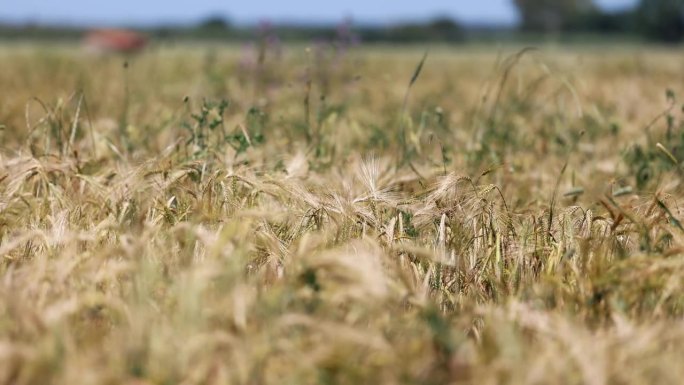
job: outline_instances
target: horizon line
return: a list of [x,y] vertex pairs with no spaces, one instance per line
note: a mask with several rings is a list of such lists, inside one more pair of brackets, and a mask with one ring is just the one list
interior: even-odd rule
[[138,28],[183,27],[191,27],[200,25],[204,22],[213,18],[222,18],[231,26],[241,28],[256,27],[265,22],[277,26],[328,27],[335,27],[349,20],[353,26],[366,27],[387,27],[404,24],[421,24],[440,19],[449,19],[460,25],[468,27],[516,27],[520,24],[519,16],[511,20],[504,20],[500,18],[492,19],[482,18],[478,20],[460,18],[453,15],[436,13],[430,16],[410,18],[398,17],[388,21],[384,21],[371,18],[359,18],[347,16],[336,18],[319,18],[313,19],[284,17],[280,18],[259,17],[246,19],[235,19],[229,16],[218,13],[208,13],[204,16],[190,19],[171,18],[164,20],[143,20],[139,19],[123,20],[110,20],[99,18],[92,18],[88,20],[78,19],[28,17],[18,18],[4,18],[0,15],[0,25],[8,25],[18,27],[32,26],[55,27],[87,28],[96,27],[117,27]]

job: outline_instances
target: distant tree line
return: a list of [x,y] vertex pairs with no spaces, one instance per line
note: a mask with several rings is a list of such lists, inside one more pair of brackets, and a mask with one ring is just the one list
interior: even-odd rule
[[641,0],[635,8],[609,12],[601,10],[592,0],[513,0],[519,12],[521,21],[521,29],[528,32],[547,33],[581,32],[598,33],[631,34],[643,36],[648,39],[665,42],[681,42],[684,38],[684,0]]
[[[459,42],[465,39],[465,30],[457,21],[444,17],[439,17],[424,23],[403,23],[386,26],[367,25],[353,26],[347,21],[337,26],[295,25],[275,25],[269,26],[273,33],[284,40],[332,40],[341,38],[350,39],[357,39],[364,42],[422,42],[426,41],[449,42]],[[256,29],[257,35],[263,27],[252,28],[236,27],[224,18],[213,16],[208,18],[194,28],[178,29],[161,28],[151,32],[164,37],[171,36],[210,39],[233,39],[240,40],[254,34]]]
[[[606,11],[597,6],[594,0],[510,0],[517,7],[520,18],[519,30],[527,35],[564,34],[610,34],[618,36],[637,36],[656,41],[676,43],[684,40],[684,0],[642,0],[633,8],[614,11]],[[520,36],[509,27],[485,26],[465,26],[447,17],[441,17],[425,22],[403,23],[388,26],[376,25],[353,25],[347,21],[338,26],[322,25],[268,25],[269,34],[285,41],[330,41],[350,44],[356,41],[401,43],[422,42],[459,42],[467,40],[514,40]],[[207,40],[240,42],[253,40],[263,34],[264,25],[256,26],[237,26],[221,15],[214,15],[193,26],[176,26],[172,25],[145,29],[144,33],[156,40]],[[72,27],[30,25],[4,25],[0,24],[0,39],[35,39],[50,40],[78,38],[83,35],[83,29]]]
[[[518,9],[520,21],[519,29],[524,32],[535,34],[571,34],[575,33],[625,35],[637,36],[656,41],[676,43],[684,40],[684,0],[640,0],[635,7],[609,11],[603,10],[592,0],[511,0]],[[388,26],[355,26],[352,30],[358,39],[365,42],[418,42],[427,41],[458,42],[474,37],[482,36],[482,28],[462,25],[446,16],[421,23],[406,23]],[[335,27],[317,26],[274,26],[276,34],[286,40],[327,39],[334,39],[339,32]],[[235,38],[246,37],[250,32],[239,28],[233,28],[230,23],[219,17],[210,17],[198,27],[188,31],[186,35],[206,38],[231,36]],[[488,32],[509,34],[510,30],[495,28],[484,28]]]

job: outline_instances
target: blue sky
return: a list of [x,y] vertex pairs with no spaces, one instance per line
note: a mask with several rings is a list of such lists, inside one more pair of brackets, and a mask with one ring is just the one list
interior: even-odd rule
[[[1,0],[0,20],[22,22],[26,21],[89,24],[154,24],[166,22],[193,23],[209,15],[224,15],[238,23],[251,23],[265,19],[276,21],[300,21],[313,23],[336,22],[347,16],[352,16],[355,21],[389,23],[402,20],[420,20],[442,14],[446,14],[464,22],[477,23],[515,23],[516,14],[511,0],[347,0],[343,1],[317,0],[245,0],[239,1],[203,0],[183,1],[143,0],[122,0],[112,1],[90,0]],[[607,8],[618,8],[634,4],[637,0],[597,0],[599,4]]]

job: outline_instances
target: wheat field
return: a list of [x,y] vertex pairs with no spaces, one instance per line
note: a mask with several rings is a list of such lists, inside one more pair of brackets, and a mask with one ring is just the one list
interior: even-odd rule
[[424,57],[425,48],[360,47],[346,50],[328,46],[159,46],[133,57],[90,55],[73,46],[12,45],[0,47],[0,328],[0,384],[681,384],[684,376],[684,229],[681,223],[684,129],[681,101],[684,55],[675,49],[640,47],[432,47]]

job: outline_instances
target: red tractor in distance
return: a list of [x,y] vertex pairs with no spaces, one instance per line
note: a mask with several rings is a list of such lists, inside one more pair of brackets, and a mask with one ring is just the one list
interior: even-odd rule
[[100,53],[136,53],[145,48],[148,42],[147,38],[143,35],[137,32],[121,29],[98,29],[90,31],[85,35],[84,42],[85,47],[89,50]]

